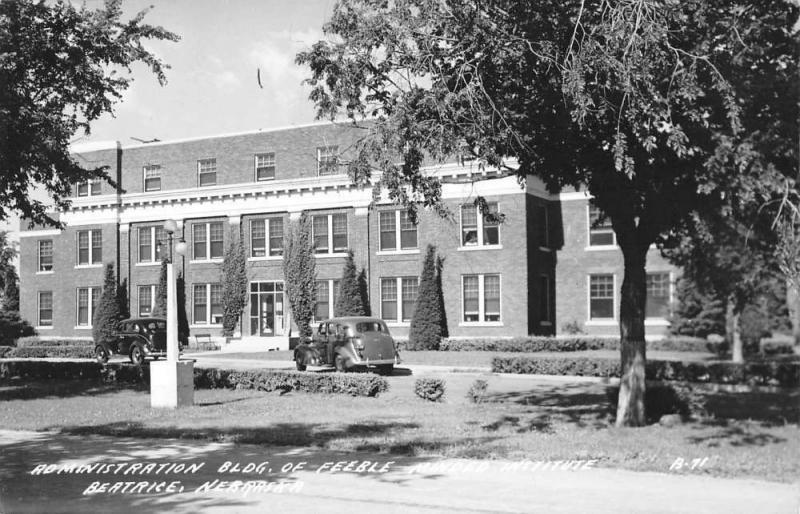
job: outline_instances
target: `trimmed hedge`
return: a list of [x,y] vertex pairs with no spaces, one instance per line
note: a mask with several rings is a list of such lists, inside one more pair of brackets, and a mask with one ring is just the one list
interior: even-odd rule
[[[787,387],[800,387],[800,362],[783,362],[771,361],[738,363],[728,362],[691,362],[656,360],[649,359],[646,363],[646,379],[650,380],[732,384],[765,385]],[[492,372],[509,373],[606,377],[620,377],[620,363],[618,359],[593,357],[553,358],[519,356],[521,357],[494,357],[492,361]]]
[[94,346],[84,346],[66,345],[64,346],[33,346],[13,348],[6,356],[6,358],[94,358]]
[[793,339],[789,339],[785,338],[765,338],[761,340],[760,347],[760,353],[767,355],[779,355],[794,354],[794,343]]
[[[264,391],[298,391],[310,393],[330,393],[372,397],[388,390],[388,383],[385,378],[370,374],[308,373],[285,370],[234,370],[203,368],[194,368],[194,383],[196,388],[254,389]],[[22,378],[33,379],[94,379],[114,383],[128,383],[144,385],[149,383],[149,366],[138,366],[126,363],[111,363],[104,366],[96,362],[45,361],[20,359],[0,361],[0,379]]]
[[441,400],[445,393],[445,383],[443,379],[427,378],[418,378],[414,384],[414,391],[417,396],[423,399],[434,402]]
[[18,348],[29,347],[39,347],[44,346],[48,347],[63,346],[89,346],[94,347],[94,342],[90,339],[41,339],[38,337],[35,336],[31,337],[24,337],[17,340],[16,345]]
[[8,353],[12,351],[15,347],[7,346],[0,346],[0,358],[5,358]]
[[[542,337],[522,337],[506,339],[488,338],[464,339],[444,339],[439,349],[447,351],[498,351],[528,353],[539,352],[564,352],[598,350],[619,350],[620,342],[618,338],[605,338],[586,336],[579,336],[566,338]],[[716,353],[720,352],[719,344],[711,343],[703,339],[691,337],[675,337],[667,339],[647,342],[647,349],[654,351],[699,352],[711,352]]]

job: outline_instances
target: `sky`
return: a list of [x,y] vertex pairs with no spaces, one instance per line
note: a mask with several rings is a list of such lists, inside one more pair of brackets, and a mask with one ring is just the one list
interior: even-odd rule
[[[123,0],[124,20],[129,19],[142,10],[152,6],[144,20],[148,24],[161,26],[179,35],[180,42],[150,41],[144,45],[170,67],[166,72],[168,83],[162,87],[149,69],[139,63],[131,68],[132,83],[112,115],[105,115],[92,124],[90,137],[78,133],[72,143],[118,141],[124,145],[152,139],[168,140],[298,125],[315,121],[314,105],[307,99],[311,88],[300,84],[311,72],[294,64],[295,54],[323,38],[322,26],[332,13],[335,0]],[[0,224],[0,230],[10,230],[13,240],[20,223],[17,217]],[[102,8],[103,0],[84,0],[88,8]],[[256,80],[259,69],[262,88]]]

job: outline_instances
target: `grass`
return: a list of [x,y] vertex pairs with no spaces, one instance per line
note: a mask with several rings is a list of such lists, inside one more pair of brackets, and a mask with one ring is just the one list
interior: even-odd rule
[[446,379],[445,401],[434,403],[418,399],[413,392],[414,375],[390,377],[390,390],[376,399],[296,393],[283,394],[241,390],[196,390],[194,407],[171,411],[149,409],[149,392],[76,382],[6,383],[0,387],[0,418],[8,429],[53,430],[76,434],[100,434],[149,438],[173,437],[258,444],[317,447],[335,451],[366,451],[400,455],[545,460],[598,459],[601,466],[665,472],[676,459],[710,458],[700,472],[720,476],[748,477],[788,482],[800,475],[800,391],[771,394],[708,394],[716,416],[668,428],[656,425],[635,429],[614,427],[603,384],[556,384],[524,378],[489,375],[480,377],[488,381],[488,401],[477,405],[466,400],[466,393],[476,376],[427,374]]

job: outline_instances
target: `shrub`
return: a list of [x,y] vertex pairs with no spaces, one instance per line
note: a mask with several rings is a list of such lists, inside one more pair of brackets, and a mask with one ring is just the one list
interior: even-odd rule
[[482,403],[486,400],[488,385],[488,381],[481,379],[476,379],[472,384],[469,389],[467,393],[467,398],[473,403]]
[[93,346],[89,345],[65,345],[45,346],[31,346],[14,348],[7,356],[9,358],[94,358]]
[[419,284],[418,294],[416,299],[414,311],[409,330],[409,350],[439,350],[442,337],[442,317],[440,301],[441,292],[438,288],[436,251],[434,245],[428,245]]
[[285,246],[283,260],[283,268],[285,280],[285,293],[288,298],[293,318],[298,328],[300,337],[312,335],[312,329],[310,325],[314,315],[314,309],[316,301],[316,268],[313,245],[311,237],[311,219],[304,211],[297,222],[293,223],[285,240]]
[[[675,384],[648,383],[645,390],[645,409],[648,423],[656,423],[663,415],[672,414],[678,414],[684,421],[689,419],[694,415],[700,415],[705,413],[705,407],[701,396],[695,394],[690,386]],[[611,412],[615,413],[618,402],[619,390],[618,386],[606,388],[606,394]]]
[[23,337],[32,336],[36,334],[35,329],[26,321],[22,319],[17,311],[6,311],[0,311],[0,345],[14,346],[16,340]]
[[792,338],[785,338],[775,337],[773,338],[766,338],[761,340],[760,345],[760,353],[764,355],[778,355],[793,354],[794,342]]
[[243,241],[239,229],[231,228],[228,247],[226,249],[222,266],[222,274],[223,290],[222,294],[223,312],[223,335],[229,337],[233,335],[239,325],[240,318],[247,303],[247,292],[248,282],[246,270],[246,256]]
[[85,346],[94,347],[94,342],[90,339],[41,339],[37,336],[32,336],[19,339],[16,346],[19,348],[45,346],[49,347],[54,346]]
[[352,250],[349,250],[347,255],[340,282],[338,294],[335,300],[334,312],[336,316],[365,316],[365,311],[362,301],[362,292],[360,286],[356,267]]
[[435,402],[440,400],[443,396],[445,392],[445,384],[442,379],[424,378],[420,378],[415,381],[414,387],[414,391],[417,396],[423,399]]
[[5,358],[8,353],[12,350],[13,350],[13,347],[9,346],[0,346],[0,358]]
[[244,371],[206,368],[195,368],[195,387],[202,388],[256,389],[262,391],[293,390],[311,393],[333,393],[372,397],[388,390],[388,383],[385,378],[370,374],[316,373],[308,373],[284,370],[248,370]]
[[[800,362],[780,361],[771,361],[736,363],[730,362],[694,362],[670,361],[649,359],[646,363],[646,379],[657,380],[779,386],[784,387],[797,387],[800,383]],[[560,357],[521,357],[494,357],[492,361],[492,371],[499,373],[510,373],[607,377],[620,377],[620,364],[617,358],[589,357],[564,358]]]
[[9,360],[0,362],[0,379],[21,378],[26,379],[99,379],[101,375],[101,365],[96,362],[82,361],[77,362],[61,361],[21,360]]
[[769,316],[761,306],[749,305],[742,312],[740,318],[740,328],[744,354],[747,355],[752,355],[759,352],[759,343],[761,339],[772,335],[769,329]]
[[121,320],[120,313],[117,286],[113,263],[107,263],[105,270],[105,275],[103,288],[101,298],[93,317],[93,338],[96,343],[100,343],[113,341],[116,335],[118,322]]
[[[619,338],[605,338],[588,336],[561,338],[535,336],[503,339],[497,338],[454,339],[444,339],[439,349],[449,351],[497,351],[526,353],[545,352],[564,352],[598,350],[619,350]],[[647,342],[647,349],[652,351],[703,352],[709,351],[717,354],[715,345],[701,338],[676,336],[666,339]]]

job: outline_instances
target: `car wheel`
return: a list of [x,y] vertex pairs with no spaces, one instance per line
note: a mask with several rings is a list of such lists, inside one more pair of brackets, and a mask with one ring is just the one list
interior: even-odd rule
[[389,376],[393,374],[394,366],[395,365],[390,364],[388,365],[381,365],[377,366],[377,369],[379,374],[385,376]]
[[132,363],[138,365],[142,365],[145,360],[145,356],[143,352],[139,346],[134,346],[131,350],[130,355],[130,359]]
[[347,372],[347,366],[346,368],[345,358],[342,356],[337,354],[335,358],[335,367],[336,371],[341,372]]
[[94,352],[95,358],[100,364],[104,364],[108,362],[109,358],[109,354],[106,348],[100,345],[96,345]]
[[302,357],[298,355],[295,358],[296,369],[299,371],[306,371],[307,367],[307,365],[302,362]]

